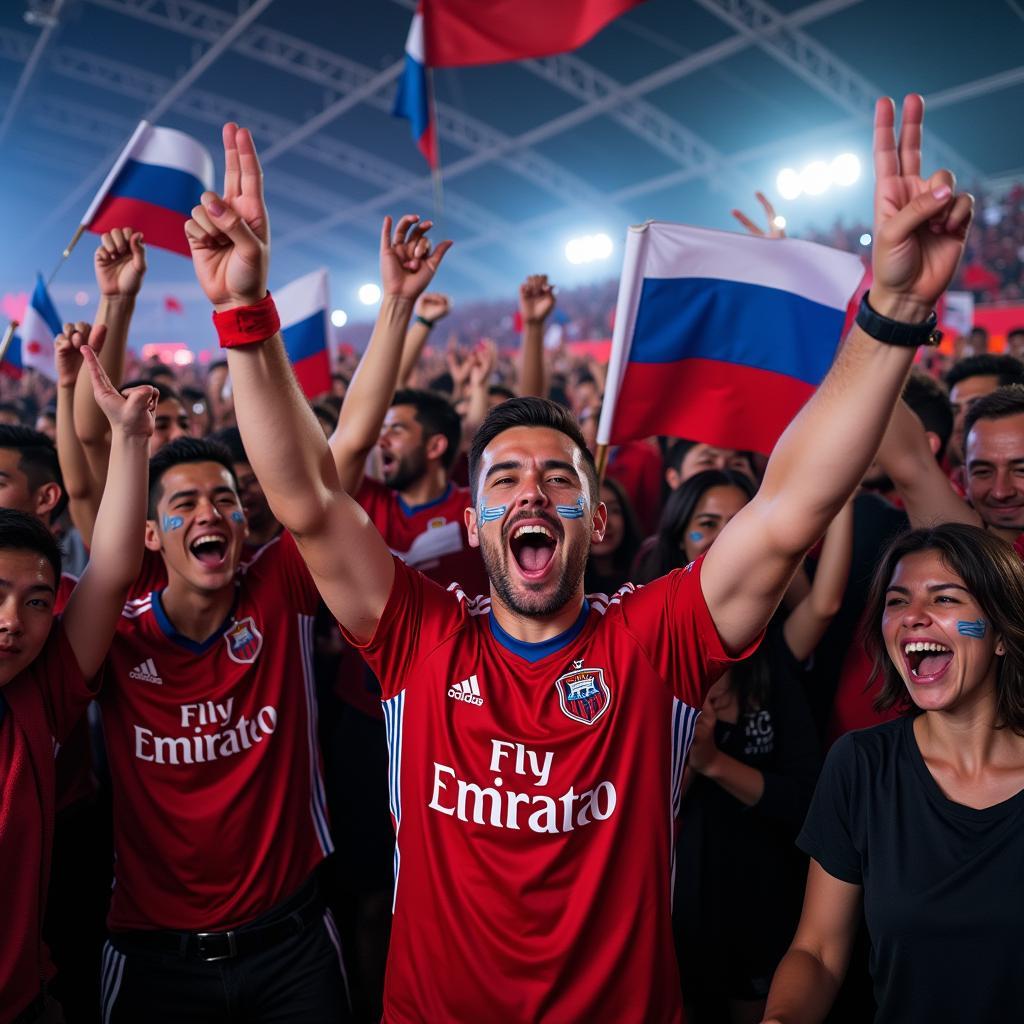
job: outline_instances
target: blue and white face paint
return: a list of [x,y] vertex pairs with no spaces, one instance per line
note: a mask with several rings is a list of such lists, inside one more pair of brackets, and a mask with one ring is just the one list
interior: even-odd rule
[[230,517],[233,522],[239,524],[244,525],[246,521],[244,513],[238,509],[232,511]]
[[184,524],[184,518],[177,515],[163,515],[162,525],[164,532],[169,532],[180,529]]
[[704,534],[699,531],[691,531],[688,535],[688,539],[693,543],[698,543],[704,539]]
[[559,516],[565,519],[581,519],[584,514],[584,499],[581,493],[574,505],[556,505],[556,511]]
[[983,619],[977,619],[979,620],[969,621],[958,620],[957,625],[958,633],[961,635],[982,640],[987,634],[988,623]]
[[482,499],[478,509],[478,524],[496,521],[501,519],[505,516],[508,506],[504,505],[490,507],[486,507]]

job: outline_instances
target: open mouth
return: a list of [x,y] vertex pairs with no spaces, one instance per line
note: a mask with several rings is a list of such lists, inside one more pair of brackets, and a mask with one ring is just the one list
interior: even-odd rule
[[916,682],[923,683],[935,682],[944,675],[952,660],[953,654],[951,649],[940,643],[929,641],[914,641],[904,644],[904,654],[911,678]]
[[215,534],[207,534],[194,539],[189,547],[191,554],[206,567],[217,568],[222,567],[225,562],[228,551],[228,544],[225,537]]
[[510,549],[518,568],[526,578],[540,579],[552,565],[558,542],[557,538],[553,530],[543,524],[531,523],[513,527],[510,539]]

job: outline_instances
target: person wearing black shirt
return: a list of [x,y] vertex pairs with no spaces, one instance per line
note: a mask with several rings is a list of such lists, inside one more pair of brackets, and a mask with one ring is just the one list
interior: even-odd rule
[[871,940],[871,970],[877,1004],[876,1024],[992,1024],[1024,1019],[1024,665],[1024,566],[1010,545],[977,527],[950,524],[910,532],[893,543],[881,562],[866,611],[883,680],[879,706],[902,708],[904,718],[843,736],[831,749],[798,844],[812,859],[801,920],[791,946],[774,977],[765,1014],[769,1024],[811,1024],[825,1018],[843,976],[862,903]]

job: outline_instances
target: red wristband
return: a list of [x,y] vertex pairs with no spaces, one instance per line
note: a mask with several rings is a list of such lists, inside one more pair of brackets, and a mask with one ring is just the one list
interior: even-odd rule
[[213,313],[213,321],[219,337],[219,343],[222,348],[231,348],[264,342],[280,331],[280,319],[274,302],[268,290],[266,297],[255,304]]

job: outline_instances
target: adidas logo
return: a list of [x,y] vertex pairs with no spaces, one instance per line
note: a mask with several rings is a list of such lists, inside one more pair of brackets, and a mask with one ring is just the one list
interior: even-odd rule
[[152,659],[150,658],[134,668],[129,674],[129,678],[154,684],[162,685],[163,681],[158,673],[155,665]]
[[447,692],[448,697],[455,700],[478,706],[482,705],[484,701],[480,694],[480,690],[477,676],[473,674],[468,678],[452,686]]

